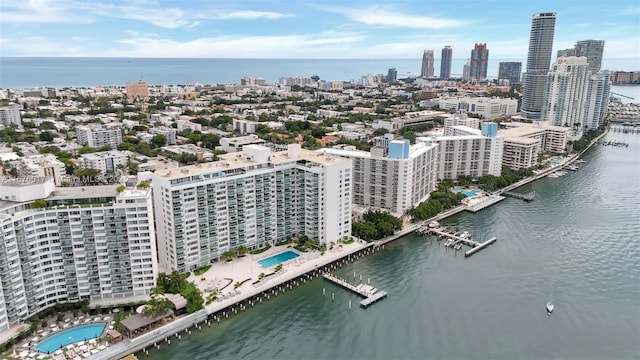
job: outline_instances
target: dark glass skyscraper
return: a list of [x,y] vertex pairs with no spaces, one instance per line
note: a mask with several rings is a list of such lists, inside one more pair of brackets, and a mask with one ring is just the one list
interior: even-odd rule
[[539,119],[541,114],[542,106],[544,99],[545,84],[547,77],[547,73],[550,67],[556,18],[556,13],[548,12],[550,13],[538,13],[533,15],[528,52],[526,70],[523,80],[523,95],[521,111],[522,116],[529,119]]
[[482,80],[487,78],[487,71],[489,50],[487,48],[486,44],[475,44],[474,48],[471,53],[470,64],[470,79]]
[[592,74],[595,74],[600,71],[604,47],[605,43],[604,40],[584,40],[580,41],[577,41],[573,48],[558,51],[557,57],[567,57],[569,56],[586,57],[589,67],[588,67]]
[[397,80],[397,70],[394,68],[389,68],[388,71],[387,78],[387,82],[390,83],[395,83]]
[[452,54],[452,48],[449,46],[445,46],[442,50],[441,55],[440,78],[445,79],[449,79],[451,76]]
[[521,68],[522,62],[499,62],[499,68],[498,79],[504,79],[509,80],[510,85],[518,84],[520,83],[521,73]]

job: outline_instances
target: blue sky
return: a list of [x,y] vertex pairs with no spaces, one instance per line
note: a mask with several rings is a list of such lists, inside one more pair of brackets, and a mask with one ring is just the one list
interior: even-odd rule
[[418,58],[424,49],[434,49],[438,58],[441,47],[452,45],[454,58],[467,58],[474,43],[487,43],[491,58],[526,58],[531,17],[536,12],[557,12],[554,51],[572,47],[577,40],[593,39],[606,40],[604,58],[640,58],[640,2],[636,0],[618,0],[611,2],[588,0],[510,0],[432,0],[370,1],[300,0],[223,1],[185,0],[180,1],[126,0],[103,1],[81,0],[0,0],[0,56],[165,57],[246,58]]

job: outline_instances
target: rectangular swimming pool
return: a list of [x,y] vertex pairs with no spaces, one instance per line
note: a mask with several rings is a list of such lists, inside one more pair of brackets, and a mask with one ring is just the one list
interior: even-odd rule
[[81,341],[85,341],[91,339],[96,338],[101,336],[107,323],[95,323],[93,324],[77,326],[57,333],[46,338],[34,347],[36,351],[49,354],[69,344]]
[[258,261],[261,266],[268,268],[290,260],[300,256],[299,254],[290,250],[286,251]]

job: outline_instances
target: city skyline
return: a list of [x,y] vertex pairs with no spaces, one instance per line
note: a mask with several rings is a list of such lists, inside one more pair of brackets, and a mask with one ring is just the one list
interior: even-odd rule
[[526,56],[531,14],[541,12],[555,12],[559,15],[553,51],[569,48],[578,40],[601,39],[607,41],[603,58],[638,58],[640,45],[637,41],[640,26],[637,21],[640,9],[635,1],[619,1],[615,7],[597,1],[516,3],[501,1],[474,3],[455,1],[445,3],[433,2],[427,6],[417,1],[408,1],[387,5],[382,3],[354,2],[346,6],[336,1],[291,3],[279,2],[215,2],[210,5],[199,2],[182,3],[175,1],[106,1],[87,3],[71,0],[27,2],[0,2],[1,18],[0,52],[5,56],[149,57],[264,58],[416,58],[425,49],[438,49],[447,44],[454,49],[471,49],[475,43],[487,43],[493,58],[522,58]]

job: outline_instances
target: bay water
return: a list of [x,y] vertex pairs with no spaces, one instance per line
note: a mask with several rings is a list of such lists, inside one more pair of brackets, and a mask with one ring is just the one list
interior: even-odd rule
[[[544,178],[520,188],[518,192],[536,191],[536,200],[530,203],[510,198],[477,213],[462,213],[444,221],[444,225],[470,231],[479,241],[496,236],[497,242],[468,258],[462,252],[447,248],[434,238],[409,235],[386,246],[384,250],[335,271],[336,275],[357,282],[360,278],[389,293],[387,298],[365,309],[358,307],[359,297],[322,279],[316,279],[294,290],[284,293],[245,312],[162,346],[160,350],[149,350],[149,358],[162,360],[177,359],[601,359],[640,359],[640,173],[640,135],[611,133],[604,139],[628,142],[630,147],[595,147],[585,155],[579,170],[559,178]],[[545,305],[549,299],[557,306],[551,317],[547,316]]]

